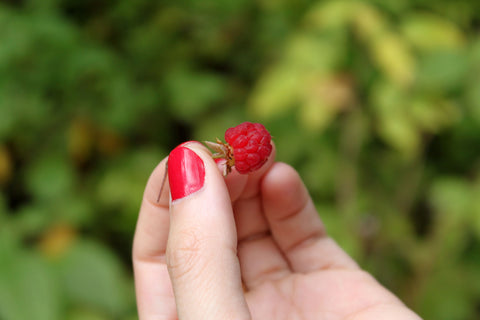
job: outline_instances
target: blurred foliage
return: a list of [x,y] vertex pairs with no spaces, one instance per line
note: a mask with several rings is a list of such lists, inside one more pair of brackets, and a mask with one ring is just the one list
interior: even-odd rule
[[425,319],[478,319],[480,302],[480,60],[480,1],[388,0],[313,0],[147,1],[13,0],[0,2],[0,242],[0,320],[40,319],[136,319],[136,313],[130,257],[131,242],[143,189],[150,172],[175,144],[191,139],[204,140],[222,136],[224,129],[245,120],[262,121],[271,131],[278,147],[278,158],[296,167],[304,178],[330,234],[369,271]]

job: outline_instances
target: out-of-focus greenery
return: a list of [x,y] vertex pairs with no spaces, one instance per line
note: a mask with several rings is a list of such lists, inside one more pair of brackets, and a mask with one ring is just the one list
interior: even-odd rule
[[279,159],[293,165],[303,176],[330,234],[362,265],[420,315],[430,319],[479,319],[480,298],[480,35],[480,1],[387,0],[356,1],[219,0],[113,1],[101,0],[14,0],[0,2],[0,243],[0,320],[112,319],[137,319],[130,258],[131,242],[144,186],[151,170],[177,144],[188,139],[209,140],[222,136],[224,129],[246,120],[263,122],[274,135]]

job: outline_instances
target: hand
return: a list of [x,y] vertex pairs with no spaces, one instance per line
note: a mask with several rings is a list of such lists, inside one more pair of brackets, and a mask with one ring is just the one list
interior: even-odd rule
[[[189,142],[171,152],[168,166],[170,186],[166,184],[158,203],[157,199],[165,169],[166,158],[156,167],[147,184],[138,220],[133,248],[133,259],[138,310],[140,319],[196,319],[391,319],[420,319],[397,298],[378,283],[374,278],[364,271],[328,236],[304,185],[296,171],[286,164],[274,162],[274,151],[266,164],[258,171],[247,176],[234,171],[224,179],[207,149],[195,142]],[[169,190],[174,200],[169,204]],[[184,165],[178,165],[181,158]]]

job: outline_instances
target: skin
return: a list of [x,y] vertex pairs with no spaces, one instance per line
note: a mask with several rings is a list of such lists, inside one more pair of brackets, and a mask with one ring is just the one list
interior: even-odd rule
[[164,174],[166,158],[155,168],[146,186],[137,224],[133,248],[133,260],[138,311],[141,320],[200,319],[329,319],[420,319],[395,296],[383,287],[369,274],[364,271],[328,236],[310,197],[297,172],[287,164],[275,162],[275,148],[267,163],[258,171],[248,175],[241,175],[234,171],[224,178],[207,149],[195,142],[184,144],[203,159],[205,167],[205,185],[196,193],[170,203],[168,182],[157,200]]

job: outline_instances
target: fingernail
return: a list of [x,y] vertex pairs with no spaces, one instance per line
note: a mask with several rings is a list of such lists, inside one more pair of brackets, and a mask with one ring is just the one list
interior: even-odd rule
[[175,200],[183,198],[197,191],[203,187],[205,178],[205,169],[203,161],[196,153],[189,149],[181,146],[179,146],[170,153],[168,160],[168,175],[172,200]]

